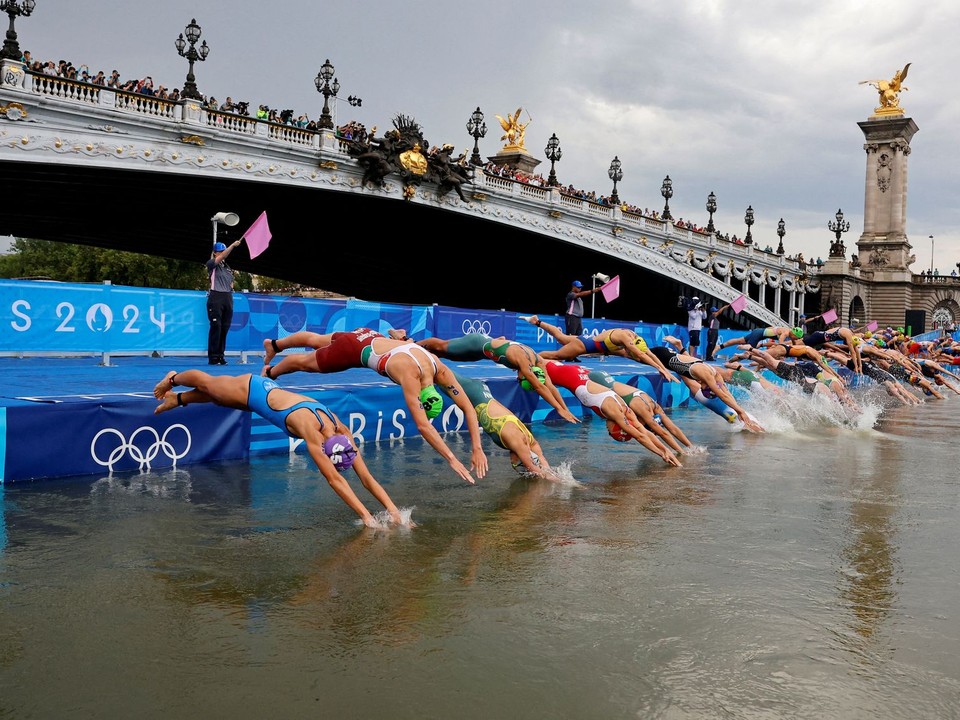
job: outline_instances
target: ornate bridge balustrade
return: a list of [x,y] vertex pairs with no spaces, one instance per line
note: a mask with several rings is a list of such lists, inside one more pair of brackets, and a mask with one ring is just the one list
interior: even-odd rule
[[820,291],[817,270],[749,245],[733,243],[652,218],[564,194],[560,189],[515,181],[476,169],[464,203],[454,194],[441,193],[429,183],[412,188],[390,174],[380,188],[362,183],[363,171],[347,151],[348,142],[331,130],[314,131],[225,112],[208,110],[192,99],[174,102],[24,71],[23,64],[4,59],[0,65],[0,161],[67,162],[109,168],[120,165],[138,170],[199,173],[213,177],[253,179],[293,187],[311,187],[390,198],[502,223],[619,259],[726,303],[745,294],[750,300],[745,312],[759,323],[782,324],[804,310],[804,295]]

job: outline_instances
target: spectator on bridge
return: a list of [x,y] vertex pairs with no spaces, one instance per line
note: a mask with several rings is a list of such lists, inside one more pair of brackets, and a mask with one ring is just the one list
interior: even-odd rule
[[235,106],[232,100],[232,96],[227,96],[224,102],[220,107],[220,111],[225,112],[235,112]]
[[[327,406],[312,398],[285,390],[269,379],[248,374],[237,376],[212,376],[200,370],[171,371],[155,386],[154,395],[160,402],[154,412],[158,414],[197,403],[213,403],[220,406],[255,413],[279,428],[292,438],[302,439],[311,458],[337,495],[357,513],[365,526],[375,528],[383,527],[362,503],[341,473],[352,467],[363,485],[386,509],[395,524],[415,527],[411,520],[404,522],[399,510],[367,467],[347,428]],[[174,392],[177,386],[190,387],[185,392]]]
[[565,329],[567,334],[577,336],[583,333],[583,329],[582,320],[584,311],[582,298],[598,292],[600,288],[596,287],[591,290],[584,290],[582,284],[579,280],[574,280],[565,298]]
[[206,304],[209,323],[208,344],[208,365],[226,365],[225,352],[226,341],[233,315],[233,271],[225,261],[233,249],[242,242],[238,240],[228,246],[221,242],[214,243],[210,259],[205,263],[210,281]]
[[122,84],[120,78],[119,72],[115,68],[111,74],[110,78],[107,80],[106,85],[107,87],[115,89],[120,89]]

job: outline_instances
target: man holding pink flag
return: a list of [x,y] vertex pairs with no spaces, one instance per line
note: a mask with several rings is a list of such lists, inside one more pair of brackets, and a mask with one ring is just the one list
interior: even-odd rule
[[225,352],[227,336],[233,318],[233,287],[234,283],[233,270],[227,263],[228,255],[246,239],[251,259],[256,257],[267,248],[272,237],[268,224],[265,210],[240,239],[228,245],[221,242],[215,242],[210,257],[206,264],[210,284],[208,291],[206,305],[209,324],[208,341],[208,365],[226,365]]

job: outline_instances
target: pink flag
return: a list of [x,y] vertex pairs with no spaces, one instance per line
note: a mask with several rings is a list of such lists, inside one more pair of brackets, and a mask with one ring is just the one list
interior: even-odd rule
[[748,303],[747,296],[741,295],[730,303],[730,307],[738,314],[744,310]]
[[620,281],[619,274],[600,287],[602,293],[606,302],[611,302],[619,297],[620,285]]
[[866,330],[870,332],[877,330],[878,326],[878,325],[877,321],[872,321],[866,326]]
[[257,219],[246,232],[243,236],[246,240],[250,257],[251,259],[255,258],[268,248],[272,235],[268,223],[266,212],[264,210]]
[[830,309],[822,314],[822,319],[824,323],[828,325],[834,322],[838,319],[838,315],[834,309]]

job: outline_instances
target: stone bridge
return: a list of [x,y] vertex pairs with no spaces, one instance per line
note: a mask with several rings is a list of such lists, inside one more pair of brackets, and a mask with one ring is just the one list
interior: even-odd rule
[[234,240],[266,209],[274,238],[268,250],[253,261],[239,251],[230,259],[235,268],[356,297],[401,303],[438,303],[452,306],[557,313],[573,278],[588,284],[595,273],[621,277],[621,298],[608,307],[598,300],[597,316],[646,321],[678,320],[677,295],[694,293],[726,303],[743,294],[751,300],[743,314],[730,320],[743,325],[793,323],[806,304],[817,308],[820,279],[816,268],[803,268],[785,257],[612,207],[566,195],[557,188],[516,182],[475,168],[464,200],[427,182],[413,186],[389,174],[382,188],[362,184],[362,170],[333,130],[310,131],[229,113],[209,111],[192,99],[176,103],[25,71],[20,63],[3,59],[0,80],[0,176],[6,208],[0,217],[0,234],[128,250],[201,263],[209,256],[214,213],[237,212],[242,219],[236,228],[218,227],[218,240]]

